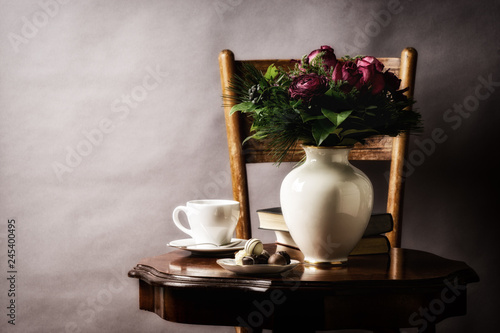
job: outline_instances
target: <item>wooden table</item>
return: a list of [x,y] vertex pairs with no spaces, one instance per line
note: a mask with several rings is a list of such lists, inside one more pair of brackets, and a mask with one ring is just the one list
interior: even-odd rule
[[[216,258],[191,256],[189,251],[178,250],[155,257],[143,259],[129,273],[129,277],[139,279],[139,309],[150,311],[169,321],[180,323],[248,327],[258,330],[265,328],[281,331],[307,331],[350,328],[368,329],[394,327],[419,327],[422,331],[433,332],[436,323],[446,318],[466,314],[467,284],[480,281],[477,274],[463,262],[450,260],[423,251],[395,248],[388,254],[349,257],[348,265],[341,267],[317,267],[300,264],[292,270],[277,276],[240,276],[225,270],[216,263]],[[276,245],[268,244],[264,247],[271,253],[275,253]]]

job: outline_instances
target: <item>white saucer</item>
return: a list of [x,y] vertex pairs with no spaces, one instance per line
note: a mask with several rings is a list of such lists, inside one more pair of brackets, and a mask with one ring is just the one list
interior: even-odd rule
[[300,262],[297,260],[291,260],[291,263],[287,265],[258,264],[252,265],[240,265],[236,264],[235,259],[220,259],[216,261],[220,266],[229,271],[239,274],[253,275],[260,274],[276,274],[285,272],[292,269],[297,266]]
[[230,243],[240,241],[240,243],[236,245],[229,247],[223,247],[225,246],[218,247],[214,245],[207,244],[199,245],[195,245],[194,239],[190,238],[186,239],[175,240],[167,244],[167,246],[173,247],[184,250],[189,251],[193,253],[205,255],[216,254],[233,253],[239,250],[244,249],[244,246],[247,240],[244,239],[232,238]]

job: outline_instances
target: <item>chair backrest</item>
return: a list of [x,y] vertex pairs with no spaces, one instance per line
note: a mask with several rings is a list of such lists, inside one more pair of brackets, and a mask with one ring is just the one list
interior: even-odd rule
[[[236,102],[229,97],[234,93],[229,89],[231,80],[241,67],[242,63],[250,63],[260,70],[265,71],[269,65],[274,64],[278,67],[289,68],[295,65],[293,60],[274,59],[270,60],[236,60],[232,51],[223,49],[219,56],[220,73],[229,152],[232,185],[234,200],[240,201],[241,207],[240,219],[236,229],[236,236],[243,239],[251,238],[250,211],[246,167],[246,163],[272,162],[271,157],[267,152],[263,143],[253,140],[248,140],[243,147],[242,142],[249,134],[251,122],[246,115],[242,115],[240,111],[230,116],[230,110]],[[387,212],[392,214],[394,222],[393,231],[387,235],[393,247],[401,247],[401,242],[404,182],[403,175],[403,169],[408,143],[408,133],[403,133],[394,138],[386,136],[375,136],[363,145],[357,143],[351,151],[349,160],[379,160],[390,161],[390,171],[387,201]],[[384,64],[385,68],[391,71],[401,79],[401,88],[409,88],[405,94],[409,97],[413,97],[417,57],[417,51],[412,48],[405,48],[401,54],[401,58],[377,58]],[[299,161],[303,155],[301,149],[297,148],[288,155],[285,161]]]

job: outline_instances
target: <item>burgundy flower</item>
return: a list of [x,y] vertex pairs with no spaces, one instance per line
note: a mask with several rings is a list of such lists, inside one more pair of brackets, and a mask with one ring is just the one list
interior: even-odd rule
[[365,56],[365,57],[357,59],[357,65],[360,67],[366,67],[370,65],[374,65],[375,69],[379,72],[382,72],[384,68],[384,66],[379,60],[372,56]]
[[371,87],[371,93],[374,95],[381,93],[386,86],[385,76],[382,72],[384,65],[374,57],[369,56],[357,59],[354,61],[344,61],[338,62],[332,74],[332,80],[336,82],[343,81],[341,88],[343,91],[348,92],[355,88],[359,91],[363,91]]
[[289,88],[289,91],[291,98],[298,99],[302,99],[306,101],[310,101],[314,97],[323,95],[328,89],[328,81],[326,77],[313,73],[309,74],[305,74],[294,78]]
[[401,81],[394,73],[387,71],[384,74],[384,78],[387,90],[391,91],[389,92],[394,92],[398,90],[400,86],[401,82]]
[[371,85],[371,91],[373,95],[380,93],[385,88],[385,83],[384,76],[382,72],[384,65],[380,61],[373,57],[369,56],[357,60],[356,64],[357,64],[359,72],[361,72],[363,76],[362,80],[364,85],[369,86]]
[[354,87],[358,90],[360,90],[363,84],[362,80],[362,74],[358,70],[357,66],[354,62],[350,61],[339,61],[335,67],[332,76],[332,80],[336,82],[343,81],[345,82],[341,87],[342,90],[346,92],[350,92]]
[[334,53],[334,49],[329,46],[324,45],[320,47],[321,48],[313,51],[309,54],[307,58],[306,58],[309,64],[314,65],[314,64],[318,59],[322,59],[324,64],[325,70],[329,70],[331,67],[335,67],[336,63],[337,63],[337,59]]
[[408,87],[404,89],[400,90],[399,89],[401,84],[401,80],[394,74],[391,72],[386,71],[384,74],[385,85],[386,89],[390,92],[392,96],[395,101],[401,101],[405,102],[409,99],[403,94],[408,90]]

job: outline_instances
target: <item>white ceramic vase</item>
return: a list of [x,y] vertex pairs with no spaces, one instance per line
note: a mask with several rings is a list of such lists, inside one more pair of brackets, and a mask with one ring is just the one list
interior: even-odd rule
[[304,255],[305,262],[311,264],[345,264],[349,254],[359,241],[365,230],[372,212],[373,200],[373,187],[367,176],[348,162],[348,157],[351,147],[325,147],[303,146],[306,153],[306,159],[304,163],[290,172],[282,182],[280,194],[281,205],[285,221],[292,237]]

